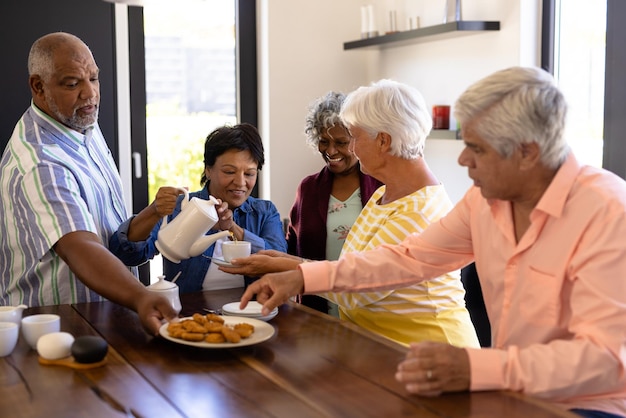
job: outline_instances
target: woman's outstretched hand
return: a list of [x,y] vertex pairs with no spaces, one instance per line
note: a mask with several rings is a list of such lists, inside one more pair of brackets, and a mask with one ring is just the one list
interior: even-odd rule
[[288,301],[290,297],[303,293],[304,289],[304,280],[303,275],[300,269],[266,275],[258,280],[250,284],[242,296],[240,303],[240,309],[244,309],[256,294],[256,300],[263,305],[262,314],[267,315],[275,308]]

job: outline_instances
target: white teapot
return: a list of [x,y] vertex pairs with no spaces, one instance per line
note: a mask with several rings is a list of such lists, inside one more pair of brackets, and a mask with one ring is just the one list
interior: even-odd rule
[[181,203],[181,211],[169,224],[165,215],[157,236],[156,247],[164,257],[177,264],[182,260],[200,255],[217,240],[230,234],[230,231],[223,231],[210,235],[204,235],[218,222],[218,216],[215,206],[219,203],[213,196],[209,196],[209,201],[195,197],[189,199],[189,192],[185,189],[180,189],[186,194]]

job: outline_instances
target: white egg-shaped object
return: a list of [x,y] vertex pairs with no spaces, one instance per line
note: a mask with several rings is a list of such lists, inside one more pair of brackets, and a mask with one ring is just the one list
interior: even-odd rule
[[37,342],[37,351],[40,356],[45,359],[52,360],[62,359],[71,355],[71,348],[75,338],[70,333],[64,332],[55,332],[46,334],[39,338]]

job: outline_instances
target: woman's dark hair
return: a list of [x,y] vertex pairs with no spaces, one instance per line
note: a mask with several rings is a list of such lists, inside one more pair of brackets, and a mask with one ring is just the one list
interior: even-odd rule
[[[247,123],[243,123],[233,126],[223,126],[216,129],[209,134],[205,142],[204,161],[205,167],[212,167],[215,163],[217,158],[229,150],[236,149],[240,151],[249,150],[253,159],[257,164],[260,171],[264,163],[264,150],[261,138],[256,127]],[[204,185],[207,181],[204,169],[201,178],[201,185]]]

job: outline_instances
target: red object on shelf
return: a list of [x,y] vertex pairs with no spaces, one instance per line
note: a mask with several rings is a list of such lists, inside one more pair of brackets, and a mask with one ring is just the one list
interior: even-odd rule
[[432,110],[433,124],[433,129],[449,129],[450,115],[450,105],[435,105]]

